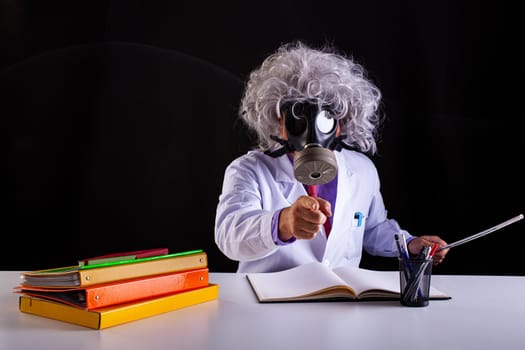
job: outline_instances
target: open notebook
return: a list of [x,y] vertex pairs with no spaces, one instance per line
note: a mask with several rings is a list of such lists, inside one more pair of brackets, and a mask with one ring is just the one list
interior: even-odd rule
[[[248,273],[247,277],[260,303],[261,302],[306,301],[330,299],[364,300],[374,300],[395,299],[400,297],[400,290],[399,271],[378,271],[346,266],[332,269],[319,262],[313,262],[287,270],[267,273]],[[450,299],[449,295],[431,286],[430,291],[430,299]]]

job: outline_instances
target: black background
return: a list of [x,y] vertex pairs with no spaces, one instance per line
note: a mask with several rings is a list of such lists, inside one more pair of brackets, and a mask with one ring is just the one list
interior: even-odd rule
[[[482,3],[459,1],[301,1],[214,3],[167,1],[0,1],[1,69],[8,72],[38,57],[73,47],[111,43],[147,47],[198,60],[218,75],[227,75],[230,83],[217,89],[217,97],[225,96],[223,120],[214,120],[215,125],[204,125],[198,115],[189,115],[170,150],[178,157],[169,168],[197,169],[205,162],[209,173],[193,173],[186,183],[170,183],[170,191],[163,192],[164,168],[154,165],[135,177],[127,180],[120,198],[107,202],[90,199],[91,189],[84,186],[105,183],[96,179],[104,173],[123,175],[128,150],[129,163],[140,153],[147,163],[155,151],[141,150],[143,143],[128,149],[134,140],[118,141],[121,129],[145,139],[167,138],[122,117],[109,126],[85,119],[74,123],[75,135],[60,136],[61,144],[49,149],[64,155],[19,157],[20,144],[25,144],[20,129],[29,121],[23,105],[15,108],[10,90],[19,80],[4,79],[1,113],[8,126],[8,159],[4,167],[7,177],[4,218],[7,224],[0,262],[1,269],[29,269],[74,264],[78,258],[117,251],[166,246],[172,251],[202,248],[209,253],[211,271],[234,271],[236,264],[222,256],[213,243],[214,212],[225,164],[247,149],[247,141],[233,123],[243,81],[278,45],[298,38],[315,47],[329,42],[364,65],[384,96],[382,108],[386,116],[377,156],[373,157],[382,181],[382,191],[390,216],[413,234],[438,234],[450,243],[524,212],[523,197],[523,61],[523,38],[518,11],[503,1]],[[506,274],[525,275],[525,265],[521,260],[525,226],[522,221],[493,234],[451,250],[445,262],[433,271],[444,274]],[[58,97],[85,118],[97,115],[97,107],[89,106],[91,114],[82,115],[77,99],[96,93],[97,85],[88,78],[97,69],[92,67],[79,76],[89,82],[76,92],[61,90]],[[118,152],[102,162],[85,157],[96,157],[91,138],[104,135]],[[109,111],[123,116],[160,115],[178,110],[161,104],[147,110]],[[32,197],[37,190],[29,162],[39,162],[38,170],[54,168],[47,182],[41,179],[37,205]],[[395,268],[395,260],[364,256],[363,266]],[[140,193],[154,202],[148,207],[128,208],[141,200]],[[45,71],[51,80],[76,79],[50,70]],[[193,89],[214,90],[203,80],[196,80]],[[206,199],[195,198],[201,184],[207,191]],[[218,150],[209,140],[233,144]],[[42,129],[51,141],[57,137],[51,129]],[[69,162],[52,163],[60,156],[69,158]],[[97,186],[101,194],[115,189]],[[127,69],[124,65],[107,74]],[[119,211],[134,215],[112,215]],[[147,178],[159,180],[150,185]],[[95,202],[102,208],[89,208]],[[17,95],[16,104],[25,99]],[[69,186],[57,190],[65,181]],[[56,205],[45,206],[46,200]]]

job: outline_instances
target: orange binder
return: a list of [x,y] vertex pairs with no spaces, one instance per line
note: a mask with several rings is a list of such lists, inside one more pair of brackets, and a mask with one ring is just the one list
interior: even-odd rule
[[77,307],[89,310],[154,297],[180,292],[203,287],[208,285],[208,267],[198,269],[153,276],[139,278],[135,279],[96,285],[83,288],[56,288],[44,287],[18,286],[15,291],[17,293],[56,301]]

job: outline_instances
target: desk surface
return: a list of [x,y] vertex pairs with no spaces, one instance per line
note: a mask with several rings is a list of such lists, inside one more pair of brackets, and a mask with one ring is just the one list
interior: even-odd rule
[[278,349],[402,349],[477,349],[525,349],[525,277],[507,276],[447,276],[433,275],[432,284],[452,296],[452,300],[432,301],[426,308],[407,308],[394,301],[376,302],[326,302],[258,304],[244,274],[222,273],[210,273],[210,282],[219,284],[219,299],[99,331],[18,312],[18,296],[12,293],[12,288],[19,283],[19,273],[12,271],[0,273],[0,350],[41,349],[59,350],[136,349],[229,349],[271,350]]

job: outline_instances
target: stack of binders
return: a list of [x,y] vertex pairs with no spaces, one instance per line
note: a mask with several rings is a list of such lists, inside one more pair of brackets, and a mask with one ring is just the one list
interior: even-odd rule
[[218,298],[218,285],[208,283],[207,254],[201,250],[196,250],[169,254],[166,248],[159,249],[114,254],[83,260],[76,266],[27,272],[22,273],[23,283],[14,289],[19,295],[19,308],[21,312],[40,316],[71,323],[95,329],[101,329],[144,318],[189,306],[213,300]]

